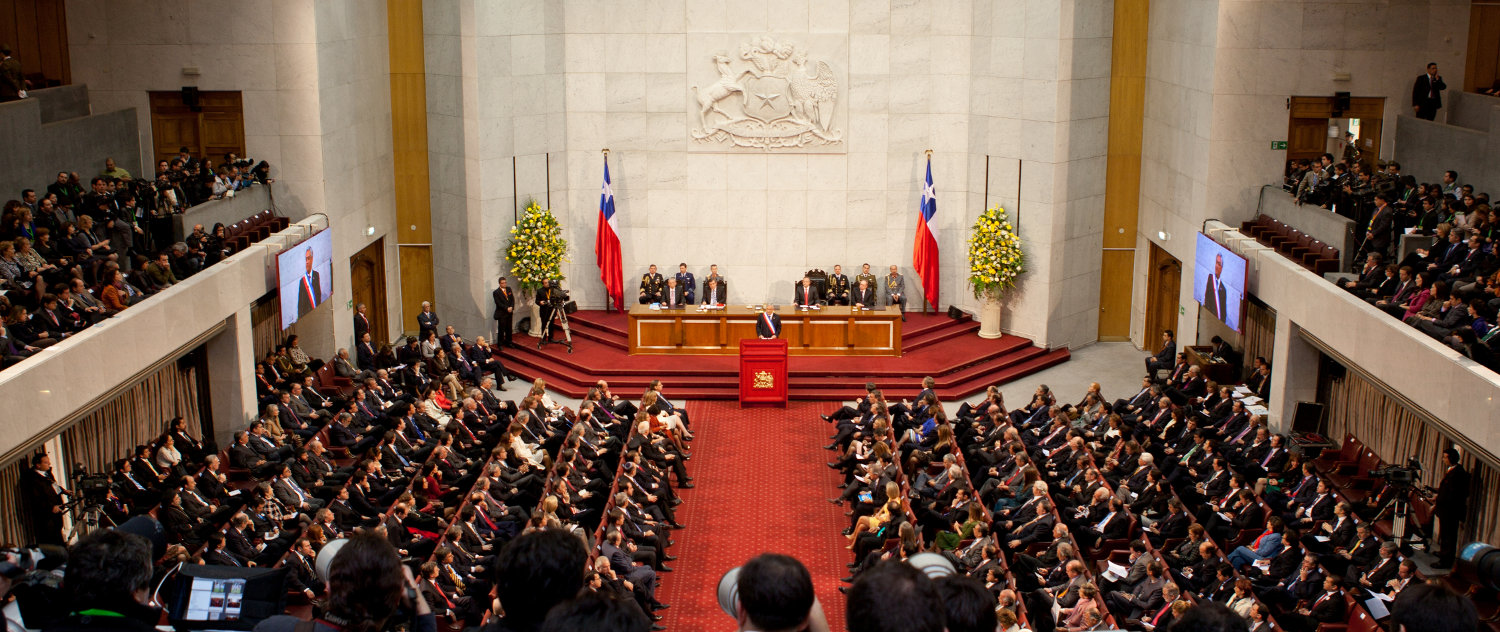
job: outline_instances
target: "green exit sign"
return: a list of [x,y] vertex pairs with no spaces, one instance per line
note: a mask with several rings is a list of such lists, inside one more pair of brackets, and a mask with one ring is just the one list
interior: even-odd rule
[[1271,150],[1287,150],[1287,141],[1271,141]]

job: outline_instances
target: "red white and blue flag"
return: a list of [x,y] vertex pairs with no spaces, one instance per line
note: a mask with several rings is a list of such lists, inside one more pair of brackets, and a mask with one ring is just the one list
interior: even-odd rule
[[623,279],[622,252],[614,199],[606,156],[604,160],[604,174],[599,211],[595,248],[597,263],[600,269],[601,278],[609,298],[613,299],[616,309],[623,309]]
[[913,265],[917,274],[921,278],[924,297],[924,302],[931,303],[934,309],[938,309],[939,273],[939,250],[935,235],[935,229],[932,223],[937,209],[936,195],[933,183],[930,155],[927,161],[925,185],[923,191],[915,237]]

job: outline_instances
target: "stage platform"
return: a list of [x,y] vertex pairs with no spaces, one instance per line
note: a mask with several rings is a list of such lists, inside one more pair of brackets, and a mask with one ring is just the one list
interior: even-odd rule
[[[1008,335],[991,341],[976,336],[980,324],[967,317],[955,320],[942,314],[909,314],[902,332],[902,357],[848,357],[804,356],[788,358],[790,400],[846,401],[863,394],[865,381],[875,381],[892,401],[917,395],[924,375],[936,378],[938,395],[946,402],[968,397],[990,386],[1011,381],[1068,360],[1068,349],[1049,350],[1035,346],[1031,340]],[[679,399],[737,399],[737,356],[629,355],[626,313],[584,310],[569,316],[575,348],[571,355],[563,345],[548,345],[537,351],[535,338],[519,333],[513,339],[521,348],[504,349],[500,354],[508,369],[528,379],[544,378],[551,387],[571,397],[582,397],[596,379],[606,379],[617,396],[635,398],[651,379],[662,378],[669,396]]]

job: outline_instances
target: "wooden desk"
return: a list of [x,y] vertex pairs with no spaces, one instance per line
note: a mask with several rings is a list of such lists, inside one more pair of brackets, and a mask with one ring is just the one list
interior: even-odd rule
[[1224,362],[1216,362],[1211,355],[1212,346],[1187,346],[1184,350],[1190,365],[1198,365],[1201,373],[1205,380],[1212,381],[1221,386],[1240,383],[1236,378],[1236,367]]
[[[720,310],[699,311],[697,307],[678,310],[652,310],[648,306],[636,305],[630,309],[628,317],[629,354],[733,355],[738,353],[739,339],[756,339],[756,320],[761,312],[741,306],[730,306]],[[897,356],[901,354],[902,321],[899,310],[892,308],[856,312],[849,306],[833,306],[805,312],[777,307],[783,326],[782,336],[789,344],[789,355],[840,356],[850,355]]]

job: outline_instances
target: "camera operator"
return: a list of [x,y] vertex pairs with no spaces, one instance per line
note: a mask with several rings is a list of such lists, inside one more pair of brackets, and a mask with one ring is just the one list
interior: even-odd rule
[[101,631],[148,632],[153,630],[160,617],[160,611],[147,605],[152,574],[152,545],[143,537],[115,530],[100,530],[83,537],[69,549],[68,568],[63,580],[63,591],[67,598],[69,615],[62,621],[46,628],[46,632]]
[[32,466],[22,471],[19,482],[19,490],[31,530],[38,543],[64,545],[63,528],[63,516],[66,511],[63,495],[71,495],[70,491],[61,485],[54,477],[50,456],[41,453],[33,458]]
[[1438,561],[1433,568],[1451,568],[1454,564],[1458,549],[1458,527],[1468,511],[1469,475],[1461,464],[1458,450],[1449,447],[1442,454],[1443,473],[1434,506],[1435,529],[1428,531],[1437,535],[1438,553]]
[[[397,552],[385,538],[371,533],[352,535],[336,553],[328,568],[327,587],[327,611],[313,622],[313,632],[376,632],[387,629],[388,625],[403,622],[402,616],[412,616],[410,632],[436,632],[436,619],[420,591],[410,568],[402,565]],[[303,620],[291,615],[277,615],[264,620],[255,627],[255,632],[295,632]]]
[[804,565],[794,558],[785,555],[766,553],[753,558],[741,567],[737,580],[736,617],[739,631],[771,632],[805,630],[809,632],[826,632],[829,628],[821,606],[816,602],[811,577]]
[[[536,302],[540,310],[539,316],[542,342],[551,342],[553,320],[569,300],[568,293],[559,286],[556,280],[545,279],[536,294]],[[569,353],[572,352],[571,334],[565,321],[562,326]]]

